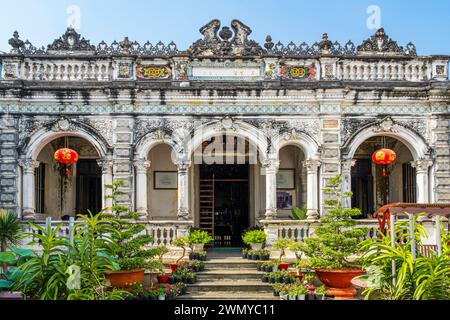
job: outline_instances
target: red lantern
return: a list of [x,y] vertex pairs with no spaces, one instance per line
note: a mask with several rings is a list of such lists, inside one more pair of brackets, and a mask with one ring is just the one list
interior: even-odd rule
[[372,161],[376,164],[383,165],[387,165],[395,161],[396,159],[396,154],[393,150],[384,148],[378,150],[373,153],[372,157]]
[[70,165],[78,161],[78,153],[75,151],[71,149],[65,148],[61,148],[56,151],[54,155],[54,158],[58,163],[66,165]]

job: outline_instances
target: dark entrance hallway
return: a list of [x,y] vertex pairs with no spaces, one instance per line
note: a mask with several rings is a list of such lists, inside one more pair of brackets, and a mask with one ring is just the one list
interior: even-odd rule
[[200,165],[200,227],[214,235],[214,247],[230,247],[241,246],[241,234],[249,225],[249,165]]
[[102,192],[101,179],[101,170],[96,161],[97,160],[79,160],[77,164],[76,199],[76,214],[88,214],[88,210],[90,210],[92,214],[97,214],[101,209]]

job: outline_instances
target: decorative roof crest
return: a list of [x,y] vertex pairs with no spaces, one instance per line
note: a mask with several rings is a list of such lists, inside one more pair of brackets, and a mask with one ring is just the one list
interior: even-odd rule
[[416,56],[416,48],[412,43],[408,43],[406,49],[398,45],[396,41],[391,40],[385,33],[384,28],[380,28],[369,38],[363,41],[362,44],[357,47],[358,54],[368,55],[366,54],[375,54],[398,55],[403,55]]
[[263,53],[264,51],[260,45],[253,40],[249,40],[248,37],[252,31],[250,28],[240,21],[235,18],[231,23],[232,32],[229,27],[225,26],[219,31],[221,24],[220,20],[214,19],[204,26],[199,30],[203,37],[192,44],[188,51],[190,53],[195,56],[240,56],[259,55]]
[[90,45],[90,41],[83,38],[75,30],[72,26],[69,26],[66,31],[64,35],[63,35],[58,39],[54,40],[53,44],[48,45],[48,50],[51,51],[95,51],[95,46]]

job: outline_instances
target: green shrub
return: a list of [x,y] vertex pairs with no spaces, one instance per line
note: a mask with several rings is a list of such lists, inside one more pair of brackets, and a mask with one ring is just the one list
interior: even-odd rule
[[307,210],[306,206],[301,207],[303,208],[295,207],[294,206],[291,210],[292,215],[295,220],[303,220],[307,219]]
[[193,230],[195,231],[191,231],[188,238],[188,242],[191,244],[206,244],[210,243],[213,239],[208,233],[208,232],[201,230]]
[[242,237],[243,240],[245,244],[249,245],[256,244],[260,244],[265,242],[266,240],[266,235],[264,231],[262,230],[249,230],[251,231],[247,231]]

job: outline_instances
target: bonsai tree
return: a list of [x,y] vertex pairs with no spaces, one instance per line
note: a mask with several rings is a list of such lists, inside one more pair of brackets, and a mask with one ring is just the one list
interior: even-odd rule
[[265,231],[257,229],[253,229],[255,230],[250,230],[244,233],[242,237],[244,243],[251,246],[253,250],[260,250],[265,242],[266,240],[266,236]]
[[137,223],[137,213],[129,211],[129,207],[118,204],[118,197],[126,192],[119,190],[124,184],[123,180],[118,180],[109,185],[104,186],[112,191],[111,198],[113,203],[112,210],[112,217],[111,222],[116,230],[110,236],[112,240],[110,248],[110,252],[117,260],[121,270],[125,270],[129,271],[154,266],[154,262],[149,261],[158,254],[157,248],[145,248],[153,243],[153,238],[145,234],[145,228],[144,224]]
[[175,264],[178,265],[179,262],[184,258],[186,251],[186,247],[188,246],[189,242],[188,238],[186,237],[180,237],[176,239],[175,238],[172,242],[172,246],[173,245],[176,247],[182,248],[182,255],[176,260]]
[[352,196],[352,192],[342,192],[341,187],[342,177],[338,175],[328,180],[324,193],[332,196],[325,200],[325,204],[330,207],[326,215],[320,219],[321,225],[315,228],[314,233],[317,237],[312,237],[305,239],[303,249],[304,253],[310,258],[310,264],[312,269],[330,269],[337,270],[360,269],[360,264],[357,259],[352,259],[358,252],[358,245],[364,238],[367,233],[367,229],[363,228],[354,228],[356,222],[352,217],[362,214],[358,208],[346,208],[342,206],[342,200]]
[[275,250],[280,250],[280,253],[278,261],[279,261],[279,269],[287,269],[288,264],[283,264],[282,261],[283,258],[286,254],[286,250],[289,248],[294,246],[296,242],[290,239],[284,238],[280,239],[277,239],[274,243],[272,247]]
[[208,233],[208,232],[201,230],[194,230],[189,233],[188,240],[189,244],[193,244],[194,250],[196,249],[200,251],[202,250],[204,245],[209,243],[214,240],[213,239]]

